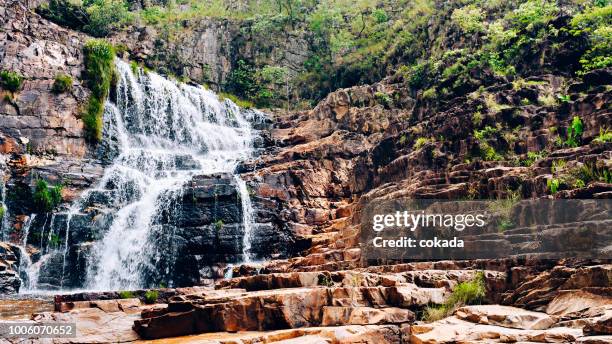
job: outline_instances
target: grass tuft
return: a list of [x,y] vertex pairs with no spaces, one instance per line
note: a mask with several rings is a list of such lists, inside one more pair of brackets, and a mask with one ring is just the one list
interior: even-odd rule
[[458,308],[465,305],[478,304],[484,300],[486,296],[486,290],[484,274],[483,272],[478,272],[472,280],[460,283],[454,288],[449,298],[444,304],[436,306],[429,306],[425,308],[423,315],[423,320],[430,322],[439,320],[449,316]]
[[62,93],[69,92],[72,88],[73,81],[71,77],[68,75],[62,74],[58,74],[55,78],[52,88],[52,91],[57,94]]

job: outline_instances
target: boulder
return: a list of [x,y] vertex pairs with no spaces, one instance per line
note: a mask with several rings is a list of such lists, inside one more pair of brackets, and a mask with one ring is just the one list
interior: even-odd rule
[[512,307],[496,305],[481,305],[479,306],[467,306],[459,308],[455,314],[457,318],[475,323],[490,325],[494,325],[511,328],[530,330],[541,330],[549,328],[557,321],[545,313],[534,312]]
[[586,326],[582,329],[586,335],[612,335],[612,309],[610,309],[606,311],[605,310],[604,314],[588,322]]
[[323,312],[321,326],[356,325],[364,325],[387,324],[402,323],[414,321],[415,316],[412,311],[393,307],[389,308],[378,309],[367,307],[335,307],[325,306]]

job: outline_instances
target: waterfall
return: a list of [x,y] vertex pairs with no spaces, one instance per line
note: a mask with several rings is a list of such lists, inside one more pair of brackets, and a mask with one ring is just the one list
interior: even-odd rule
[[28,291],[34,289],[36,283],[37,275],[32,266],[33,265],[30,256],[27,251],[27,240],[31,226],[36,217],[36,214],[31,214],[25,221],[23,227],[23,234],[21,243],[18,245],[20,253],[20,257],[19,274],[22,281],[22,285],[21,290],[26,290]]
[[[196,175],[204,175],[218,173],[233,173],[238,163],[251,156],[253,135],[250,125],[243,111],[229,100],[222,101],[213,93],[201,87],[182,84],[168,80],[154,73],[146,73],[141,70],[134,74],[129,65],[122,61],[116,61],[119,78],[114,102],[106,102],[104,116],[106,141],[116,144],[116,156],[110,166],[106,168],[100,183],[86,194],[99,193],[108,195],[114,209],[112,223],[102,239],[95,243],[88,264],[86,287],[99,290],[146,288],[145,274],[160,268],[154,264],[167,248],[156,245],[152,238],[168,235],[173,229],[166,219],[176,213],[176,200],[181,198],[184,184]],[[245,182],[236,174],[235,179],[239,187],[244,217],[245,247],[250,247],[252,210]]]
[[252,229],[254,221],[253,216],[253,209],[250,198],[250,194],[249,190],[245,181],[241,179],[239,175],[235,175],[235,179],[238,186],[241,202],[242,210],[242,220],[244,228],[243,245],[243,252],[244,262],[251,262],[251,253]]
[[3,179],[1,184],[2,188],[0,194],[1,199],[0,200],[0,214],[2,215],[0,219],[0,232],[1,236],[0,240],[5,241],[8,239],[7,235],[9,231],[9,217],[8,208],[6,204],[6,185]]

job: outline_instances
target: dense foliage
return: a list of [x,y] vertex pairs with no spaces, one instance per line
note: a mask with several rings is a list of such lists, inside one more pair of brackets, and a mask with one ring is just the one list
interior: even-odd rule
[[63,188],[62,185],[58,185],[50,187],[46,181],[39,179],[36,184],[33,196],[34,203],[37,211],[44,212],[50,212],[61,203],[62,199],[61,192]]
[[45,3],[37,10],[41,15],[61,25],[86,32],[95,37],[102,37],[106,36],[111,32],[120,28],[131,22],[132,17],[128,9],[127,3],[123,0],[51,0],[47,3]]
[[114,64],[115,52],[113,46],[104,40],[95,39],[87,42],[84,47],[85,65],[85,76],[87,79],[87,85],[92,92],[82,116],[83,121],[85,125],[86,135],[89,140],[96,142],[102,139],[102,118],[104,107],[104,102],[108,95],[111,85],[114,81],[116,74]]
[[8,71],[4,70],[0,72],[0,85],[5,89],[12,92],[15,92],[19,90],[22,84],[23,80],[22,76],[16,72]]
[[[133,7],[135,11],[127,12],[127,5],[118,0],[85,0],[82,4],[70,0],[54,0],[41,12],[61,23],[80,23],[81,29],[96,35],[105,35],[131,21],[140,25],[150,25],[165,33],[164,39],[170,40],[176,32],[187,29],[189,21],[205,17],[239,20],[244,23],[243,30],[271,42],[287,34],[305,37],[309,45],[306,62],[296,70],[267,65],[261,61],[233,60],[233,72],[223,89],[260,106],[278,106],[301,99],[316,101],[335,89],[374,82],[391,75],[400,75],[414,91],[429,99],[444,99],[468,93],[496,79],[522,77],[549,71],[576,75],[612,65],[612,6],[608,0],[521,0],[517,2],[473,0],[451,1],[429,0],[214,0],[207,1],[187,0],[153,2]],[[168,65],[176,64],[179,71],[181,60],[167,60]]]

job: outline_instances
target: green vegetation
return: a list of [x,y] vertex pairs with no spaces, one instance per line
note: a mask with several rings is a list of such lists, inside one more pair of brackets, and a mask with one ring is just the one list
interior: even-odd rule
[[604,144],[610,142],[612,142],[612,132],[606,128],[607,129],[600,128],[600,132],[598,136],[594,139],[593,140],[594,143],[599,144]]
[[127,299],[134,298],[137,296],[131,291],[120,291],[118,294],[121,299]]
[[[260,107],[266,107],[275,104],[279,105],[283,96],[288,99],[291,87],[289,84],[289,73],[286,68],[275,66],[265,66],[259,69],[243,60],[239,60],[236,67],[229,76],[225,85],[225,89],[231,93],[232,97],[227,96],[238,105],[245,107],[250,107],[254,104]],[[226,96],[230,93],[224,93]],[[284,88],[284,96],[282,91]]]
[[152,304],[156,302],[159,296],[159,292],[156,290],[147,290],[144,295],[146,304]]
[[52,88],[52,91],[56,93],[62,93],[69,92],[72,88],[73,81],[71,77],[68,75],[62,74],[58,74],[55,78]]
[[325,273],[323,273],[318,275],[318,285],[320,286],[329,287],[333,287],[334,285],[333,281],[330,275]]
[[512,228],[516,225],[511,221],[511,212],[514,206],[519,202],[520,198],[520,190],[512,191],[514,190],[507,190],[505,197],[501,197],[498,199],[490,203],[489,208],[492,212],[499,215],[498,227],[501,232]]
[[547,187],[550,193],[554,194],[563,189],[581,188],[586,186],[590,183],[595,182],[612,183],[612,174],[608,166],[607,166],[601,162],[581,163],[571,165],[562,160],[553,161],[551,168],[552,177],[547,180]]
[[482,32],[484,29],[484,18],[485,14],[482,9],[481,9],[474,4],[470,4],[470,5],[454,10],[451,17],[453,22],[457,25],[466,33],[473,33]]
[[59,247],[61,243],[61,240],[59,235],[54,233],[50,235],[49,244],[51,247]]
[[254,108],[255,104],[252,102],[247,100],[241,99],[234,95],[226,92],[219,92],[217,96],[221,99],[228,99],[235,103],[237,105],[242,108]]
[[33,198],[35,207],[38,211],[45,212],[50,212],[61,203],[62,199],[61,190],[62,192],[63,187],[62,185],[58,185],[50,187],[46,181],[40,179],[36,182],[36,186],[33,194]]
[[559,179],[555,178],[552,178],[547,180],[547,187],[551,194],[554,194],[558,192],[559,188],[561,183]]
[[132,21],[132,14],[128,11],[128,7],[126,2],[122,0],[50,0],[49,2],[42,5],[37,10],[42,16],[61,25],[69,27],[73,29],[83,31],[95,37],[105,37],[111,32],[121,28]]
[[0,220],[2,220],[6,211],[5,207],[4,205],[0,205]]
[[217,231],[218,232],[223,228],[224,224],[225,223],[221,220],[217,220],[214,224],[216,232]]
[[527,154],[527,158],[521,161],[521,165],[523,166],[527,166],[527,167],[531,166],[537,161],[547,156],[547,152],[542,151],[544,152],[528,152]]
[[435,141],[431,138],[424,137],[420,137],[416,139],[414,145],[413,144],[413,149],[417,150],[421,148],[426,144]]
[[102,116],[104,108],[104,102],[108,95],[111,85],[116,77],[114,63],[115,54],[114,47],[105,40],[94,39],[87,42],[84,47],[85,63],[85,72],[88,86],[91,91],[91,95],[86,106],[82,118],[85,125],[86,135],[89,140],[96,143],[102,139]]
[[574,16],[571,21],[569,31],[573,36],[584,38],[588,43],[588,47],[586,51],[579,61],[582,67],[578,74],[583,74],[594,69],[612,66],[612,6],[606,1],[595,1],[592,6],[587,7],[585,11]]
[[393,103],[393,101],[390,95],[386,93],[382,92],[376,92],[375,95],[376,100],[382,105],[386,108],[390,108]]
[[430,306],[425,309],[423,316],[423,320],[430,322],[438,320],[451,315],[456,309],[464,305],[477,304],[481,303],[486,298],[486,290],[484,274],[483,272],[478,272],[472,280],[460,283],[453,289],[452,293],[446,302],[442,305],[434,306]]
[[[281,36],[307,37],[307,58],[302,65],[291,66],[291,70],[269,64],[269,59],[251,58],[236,61],[223,90],[259,106],[295,106],[305,99],[313,103],[335,89],[378,81],[386,76],[397,74],[414,91],[413,95],[422,94],[423,99],[439,101],[467,94],[500,78],[526,79],[542,68],[562,68],[564,72],[581,75],[591,70],[612,65],[612,7],[607,0],[585,0],[560,3],[550,0],[523,0],[516,2],[490,1],[384,0],[250,0],[244,1],[212,0],[208,1],[186,0],[141,3],[142,8],[130,12],[125,0],[52,0],[38,9],[41,14],[63,25],[82,30],[99,37],[120,29],[129,22],[153,26],[160,34],[160,41],[175,43],[181,31],[191,30],[197,20],[207,17],[242,21],[241,32],[261,45],[275,44]],[[493,113],[508,106],[490,102],[487,107]],[[181,71],[181,61],[164,61],[170,63],[169,70]],[[560,99],[553,101],[549,95],[543,101],[556,105]],[[567,48],[577,53],[567,61]],[[457,34],[463,35],[466,39],[457,43]],[[563,66],[558,66],[559,56],[564,56]]]
[[574,185],[579,184],[583,186],[587,185],[591,182],[597,182],[612,183],[612,174],[607,166],[603,165],[599,166],[596,164],[584,164],[579,167],[569,172],[574,179]]
[[572,121],[568,129],[567,136],[567,140],[566,138],[565,144],[570,147],[577,147],[580,143],[584,128],[582,121],[578,116],[574,116]]
[[503,160],[503,156],[497,152],[493,146],[486,140],[491,139],[495,139],[499,133],[499,128],[489,126],[485,126],[485,128],[481,130],[474,130],[473,135],[478,141],[479,149],[480,153],[479,154],[482,159],[486,161],[498,161]]
[[23,80],[22,76],[16,72],[4,70],[0,72],[0,85],[5,89],[13,93],[18,91],[21,87]]

